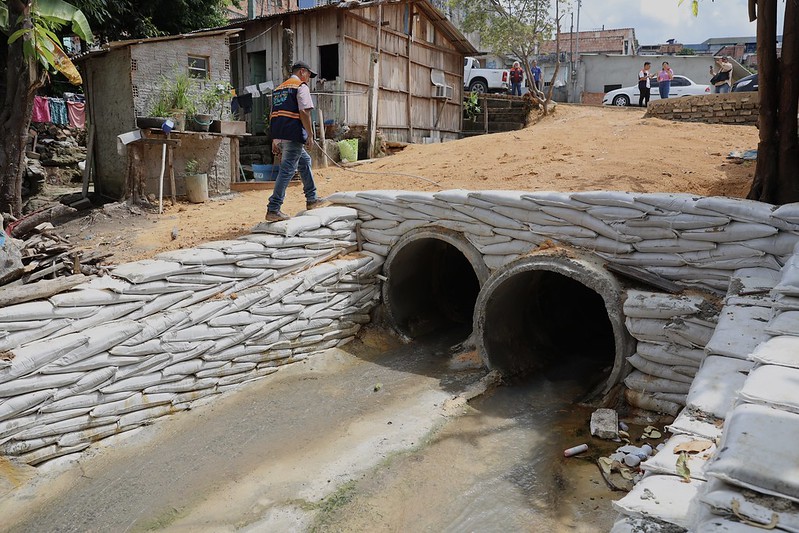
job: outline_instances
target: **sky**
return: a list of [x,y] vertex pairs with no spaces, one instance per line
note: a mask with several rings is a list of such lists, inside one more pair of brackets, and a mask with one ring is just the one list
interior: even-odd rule
[[[747,0],[700,0],[698,17],[692,15],[691,0],[686,0],[678,7],[678,0],[582,0],[582,6],[580,10],[580,30],[607,29],[633,27],[640,45],[661,44],[672,38],[683,44],[700,43],[709,38],[718,37],[739,37],[756,35],[756,23],[749,23]],[[779,17],[778,34],[782,32],[782,12],[784,8],[784,1],[779,1],[778,6]],[[561,31],[568,32],[571,20],[568,14],[562,21]],[[572,0],[572,7],[576,27],[577,0]]]

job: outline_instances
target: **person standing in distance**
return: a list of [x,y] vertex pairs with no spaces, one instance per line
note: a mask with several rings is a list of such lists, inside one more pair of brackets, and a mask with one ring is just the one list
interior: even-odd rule
[[729,93],[731,88],[733,65],[729,61],[727,56],[723,56],[715,59],[719,69],[715,70],[710,66],[711,82],[713,85],[713,93]]
[[279,172],[275,182],[273,192],[268,201],[266,220],[272,222],[286,220],[291,217],[281,211],[289,181],[298,169],[303,183],[303,191],[306,198],[306,209],[320,207],[328,202],[318,196],[311,168],[312,161],[307,149],[313,145],[313,132],[311,114],[313,107],[308,81],[317,75],[306,62],[299,61],[291,67],[292,75],[273,91],[273,101],[270,119],[270,130],[273,138],[272,145],[273,154],[282,156]]
[[658,85],[660,97],[662,99],[669,99],[670,88],[671,82],[673,78],[673,72],[669,65],[669,63],[664,61],[662,64],[662,70],[658,74]]
[[542,73],[541,68],[537,66],[537,61],[533,59],[531,66],[531,73],[533,77],[533,85],[537,93],[542,91],[541,83],[541,79]]
[[638,78],[639,100],[639,107],[647,107],[650,99],[650,70],[651,62],[645,62],[643,69],[639,73]]
[[521,96],[521,89],[524,78],[524,72],[520,65],[519,61],[515,61],[510,71],[511,90],[509,94],[514,95]]

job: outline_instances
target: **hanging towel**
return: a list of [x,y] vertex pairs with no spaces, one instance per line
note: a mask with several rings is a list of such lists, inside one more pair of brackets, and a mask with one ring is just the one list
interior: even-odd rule
[[239,106],[245,114],[252,112],[253,106],[253,94],[242,94],[237,97]]
[[55,124],[60,125],[68,125],[69,123],[66,106],[64,100],[60,98],[50,98],[49,101],[51,121]]
[[32,121],[35,122],[48,123],[51,121],[49,104],[46,98],[39,96],[35,96],[34,100],[32,116]]
[[67,108],[69,121],[69,125],[74,128],[85,128],[85,104],[79,102],[67,101]]

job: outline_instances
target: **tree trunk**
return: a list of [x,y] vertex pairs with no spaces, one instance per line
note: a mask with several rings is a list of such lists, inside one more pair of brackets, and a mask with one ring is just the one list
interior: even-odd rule
[[781,204],[799,201],[799,180],[796,175],[799,165],[799,130],[797,126],[797,114],[799,110],[799,29],[796,24],[799,13],[798,0],[787,0],[785,10],[785,19],[780,70],[781,74],[779,94],[779,151],[777,184],[775,197],[768,200],[772,203]]
[[[757,49],[759,80],[759,93],[760,99],[758,155],[755,176],[747,198],[773,203],[778,199],[779,171],[778,163],[779,151],[778,113],[779,97],[779,71],[776,46],[777,0],[757,0],[757,26],[758,44]],[[791,26],[795,27],[795,21],[786,20],[784,31],[788,32]]]
[[[21,215],[22,209],[21,187],[23,174],[25,169],[25,149],[27,142],[35,91],[43,85],[44,75],[38,63],[33,59],[26,59],[23,53],[22,38],[10,45],[2,45],[6,53],[5,92],[0,109],[0,191],[0,212],[9,212],[16,216]],[[24,24],[30,24],[30,0],[23,2],[8,2],[10,21],[17,21],[22,15]]]

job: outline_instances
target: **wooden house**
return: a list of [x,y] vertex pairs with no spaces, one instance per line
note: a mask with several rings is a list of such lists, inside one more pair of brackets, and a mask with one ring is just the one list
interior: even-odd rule
[[[378,130],[385,140],[408,142],[434,142],[459,138],[462,127],[463,72],[464,56],[475,54],[476,50],[452,23],[427,0],[403,0],[362,3],[352,0],[237,22],[243,31],[231,39],[231,81],[235,87],[279,85],[289,74],[288,70],[293,61],[304,60],[320,74],[310,85],[324,121],[365,128],[371,132]],[[250,115],[250,131],[260,134],[268,123],[269,100],[267,96],[254,99],[254,111]]]

